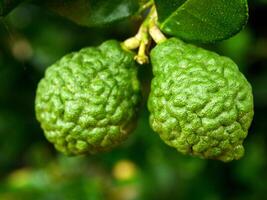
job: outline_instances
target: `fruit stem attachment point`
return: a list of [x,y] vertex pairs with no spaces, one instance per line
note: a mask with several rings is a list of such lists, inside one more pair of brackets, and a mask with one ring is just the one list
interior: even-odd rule
[[160,30],[157,25],[157,20],[158,20],[156,8],[152,1],[147,2],[150,3],[148,7],[152,7],[151,8],[147,16],[141,25],[139,29],[137,34],[133,37],[127,39],[121,44],[124,49],[130,51],[138,48],[138,52],[136,56],[135,55],[135,59],[138,63],[142,65],[148,63],[149,63],[149,58],[147,55],[152,40],[156,42],[157,44],[162,42],[166,40],[166,38],[162,32]]

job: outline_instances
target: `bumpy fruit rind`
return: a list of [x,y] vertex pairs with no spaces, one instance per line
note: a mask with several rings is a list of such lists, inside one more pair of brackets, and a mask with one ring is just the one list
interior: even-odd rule
[[237,65],[230,59],[217,54],[183,42],[174,38],[172,38],[154,47],[151,53],[151,58],[153,69],[154,79],[152,80],[151,91],[148,102],[148,106],[150,113],[150,122],[151,126],[155,132],[159,133],[160,137],[169,145],[176,148],[180,152],[197,156],[204,158],[221,160],[227,162],[242,157],[244,153],[243,140],[245,139],[253,117],[253,99],[251,86],[246,79],[238,69]]
[[128,135],[135,126],[136,117],[140,98],[140,86],[137,77],[137,67],[132,54],[123,50],[118,41],[110,40],[97,47],[91,47],[85,48],[77,52],[68,54],[47,69],[45,76],[39,83],[37,91],[35,105],[36,115],[45,133],[46,138],[55,145],[56,149],[68,155],[73,155],[106,151],[116,146],[126,139]]

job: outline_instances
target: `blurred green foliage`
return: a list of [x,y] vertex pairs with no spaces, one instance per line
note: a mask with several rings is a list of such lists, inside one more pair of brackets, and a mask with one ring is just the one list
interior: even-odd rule
[[[18,7],[5,18],[0,18],[0,188],[0,200],[35,199],[47,200],[58,199],[71,200],[88,199],[92,200],[109,199],[122,200],[145,199],[198,199],[217,200],[224,199],[243,200],[266,199],[267,185],[267,143],[267,114],[267,26],[263,19],[267,19],[267,5],[265,0],[250,1],[250,16],[249,23],[246,29],[231,39],[208,47],[219,53],[230,57],[237,62],[241,69],[253,86],[255,101],[255,117],[248,137],[245,141],[246,154],[241,160],[226,164],[218,161],[206,160],[184,156],[164,144],[148,125],[148,113],[144,102],[137,129],[123,145],[110,152],[103,154],[79,157],[68,157],[56,152],[44,137],[34,114],[34,105],[35,91],[38,82],[43,75],[45,68],[67,53],[87,46],[99,44],[103,41],[111,38],[122,40],[134,34],[138,25],[138,21],[123,21],[118,24],[103,28],[92,29],[81,27],[38,7],[26,5]],[[151,67],[147,65],[140,68],[140,77],[143,81],[144,101],[150,88]]]

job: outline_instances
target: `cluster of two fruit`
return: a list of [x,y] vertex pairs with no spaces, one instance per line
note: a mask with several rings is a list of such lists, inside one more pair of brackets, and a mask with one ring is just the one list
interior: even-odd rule
[[[227,58],[172,38],[156,46],[151,52],[151,59],[154,77],[152,81],[151,90],[148,101],[148,106],[150,113],[150,124],[154,131],[158,133],[165,143],[175,148],[180,152],[206,158],[228,161],[242,157],[244,150],[242,143],[246,136],[253,117],[253,99],[250,85],[245,78],[239,71],[235,63]],[[119,42],[110,40],[97,47],[85,48],[78,52],[69,54],[47,69],[45,76],[40,82],[38,86],[35,105],[37,118],[41,125],[48,140],[53,143],[58,150],[69,155],[95,153],[109,150],[124,141],[135,126],[141,95],[139,82],[137,76],[138,67],[134,60],[134,55],[122,49]]]

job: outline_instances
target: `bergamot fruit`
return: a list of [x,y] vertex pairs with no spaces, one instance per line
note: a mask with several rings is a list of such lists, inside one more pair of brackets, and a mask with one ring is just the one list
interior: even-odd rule
[[152,81],[151,90],[148,102],[148,106],[150,113],[150,124],[154,131],[158,133],[164,142],[185,154],[190,154],[204,158],[221,160],[226,162],[235,159],[239,159],[244,154],[243,141],[247,135],[253,116],[253,99],[251,86],[238,69],[236,64],[231,59],[217,55],[217,54],[192,45],[186,44],[178,39],[172,38],[156,46],[151,53],[151,59],[154,77]]
[[73,155],[106,151],[119,144],[124,140],[133,129],[135,124],[138,107],[140,100],[140,86],[137,77],[137,67],[132,53],[124,51],[121,47],[118,41],[110,40],[97,47],[88,47],[74,53],[68,54],[47,69],[45,76],[39,83],[36,96],[35,107],[37,119],[39,121],[47,139],[55,145],[56,149],[68,155]]

